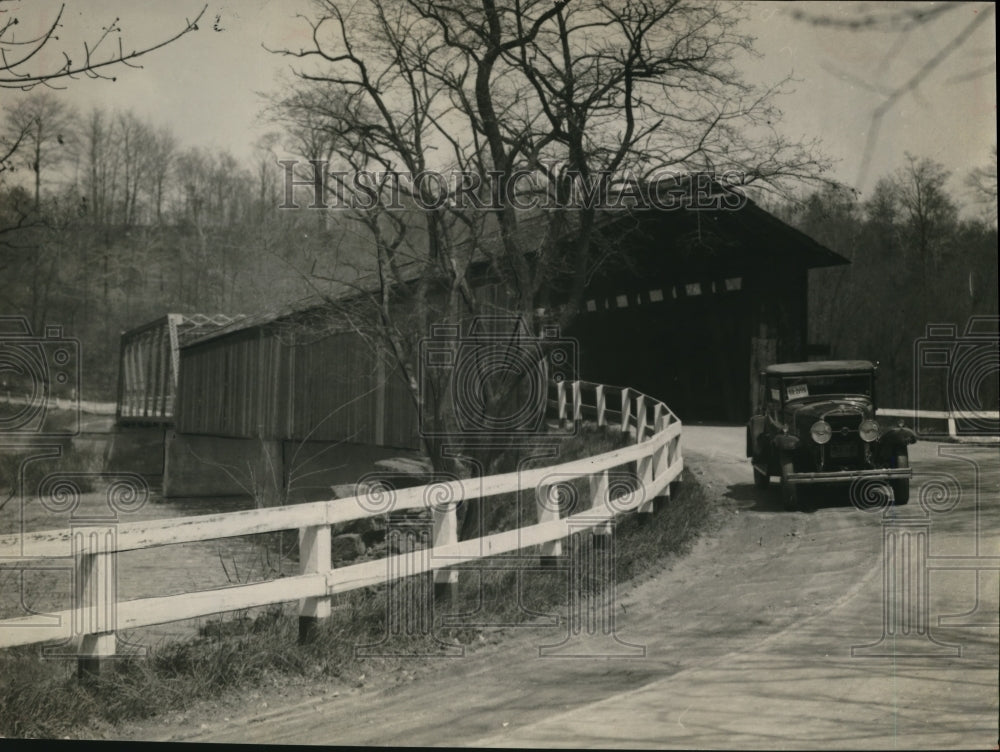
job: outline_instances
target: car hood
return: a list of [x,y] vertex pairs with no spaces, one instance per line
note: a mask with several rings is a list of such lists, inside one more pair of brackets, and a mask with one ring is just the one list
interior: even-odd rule
[[822,419],[830,423],[833,428],[850,427],[856,428],[863,420],[873,418],[874,410],[870,400],[863,397],[846,396],[842,397],[816,398],[799,400],[787,404],[786,407],[795,426],[807,431],[810,426],[818,420]]

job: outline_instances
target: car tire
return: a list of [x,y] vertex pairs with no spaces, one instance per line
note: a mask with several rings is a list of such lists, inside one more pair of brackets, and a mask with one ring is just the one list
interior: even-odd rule
[[769,474],[760,472],[756,467],[753,468],[754,482],[756,488],[765,489],[769,486],[770,478]]
[[[895,505],[904,505],[908,503],[910,490],[910,482],[909,478],[893,480],[890,482],[893,493]],[[894,466],[897,468],[909,468],[907,447],[904,446],[896,452]]]
[[788,476],[794,472],[794,464],[791,456],[782,453],[781,460],[781,493],[783,506],[786,510],[793,511],[799,509],[798,497],[796,485],[788,481]]

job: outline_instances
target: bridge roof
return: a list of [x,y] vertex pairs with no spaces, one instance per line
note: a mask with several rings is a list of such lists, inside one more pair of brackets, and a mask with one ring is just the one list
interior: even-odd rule
[[830,361],[815,361],[775,364],[765,367],[765,373],[769,375],[782,375],[780,376],[866,372],[870,372],[877,367],[874,362],[865,360],[832,360]]
[[[589,283],[592,292],[605,285],[625,289],[637,275],[645,280],[666,272],[682,281],[700,278],[707,270],[714,276],[739,276],[750,270],[791,268],[804,269],[845,264],[850,261],[778,218],[746,196],[739,209],[716,208],[707,210],[642,208],[602,209],[596,214],[594,230],[601,243],[640,250],[631,253],[640,263],[641,269],[632,268],[631,264],[609,264]],[[357,268],[351,284],[336,284],[324,295],[313,295],[240,318],[185,339],[181,346],[197,344],[244,330],[284,320],[317,315],[333,301],[343,303],[379,289],[380,279],[375,270]],[[471,270],[487,274],[490,255],[485,249],[501,245],[499,228],[491,213],[481,227],[477,238],[459,242],[458,252],[467,252]],[[526,210],[515,231],[530,257],[549,229],[548,216],[537,210]],[[407,283],[418,279],[427,267],[426,260],[417,253],[418,241],[398,261],[399,274]],[[712,180],[707,197],[732,197],[733,192]],[[686,190],[691,176],[682,176],[665,191]],[[577,220],[571,212],[566,218],[569,233]],[[416,240],[422,230],[414,230]]]

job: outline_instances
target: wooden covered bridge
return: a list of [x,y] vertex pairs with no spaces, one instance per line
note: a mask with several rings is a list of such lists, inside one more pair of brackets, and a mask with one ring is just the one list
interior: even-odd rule
[[[588,285],[584,310],[565,334],[578,340],[581,379],[633,387],[670,405],[683,421],[743,422],[749,414],[752,375],[766,363],[806,358],[808,270],[848,262],[749,201],[739,209],[622,212],[603,223],[600,231],[630,262],[610,265]],[[283,488],[328,492],[330,483],[353,481],[336,469],[420,448],[416,411],[404,380],[375,357],[370,344],[355,332],[331,323],[321,301],[307,300],[261,315],[243,317],[179,339],[176,351],[176,405],[157,416],[165,426],[163,457],[164,493],[174,496],[274,492]],[[121,424],[135,420],[136,405],[147,405],[151,396],[125,376],[119,402]],[[126,362],[134,351],[123,343],[123,372],[143,372],[143,363]],[[157,392],[151,402],[166,407],[172,403]]]

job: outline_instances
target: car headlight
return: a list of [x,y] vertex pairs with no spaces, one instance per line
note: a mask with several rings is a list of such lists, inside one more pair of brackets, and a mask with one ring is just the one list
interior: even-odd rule
[[830,441],[832,434],[831,426],[825,420],[820,420],[813,424],[810,430],[811,436],[814,442],[818,444],[824,444]]
[[865,420],[860,424],[859,431],[860,436],[863,441],[869,443],[873,442],[879,437],[880,431],[879,424],[874,420]]

